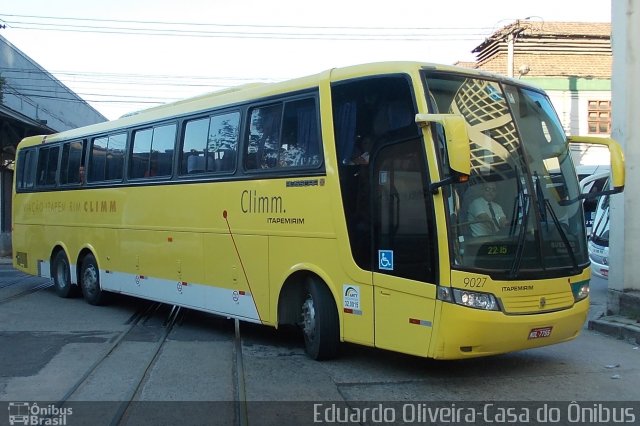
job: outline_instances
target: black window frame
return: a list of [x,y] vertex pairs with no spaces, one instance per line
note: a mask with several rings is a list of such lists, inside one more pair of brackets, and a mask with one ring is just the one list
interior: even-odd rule
[[[299,175],[324,171],[325,162],[324,159],[324,142],[322,136],[322,125],[319,101],[319,93],[317,87],[312,91],[308,91],[286,96],[281,96],[258,102],[249,103],[246,107],[245,120],[241,142],[241,156],[240,161],[242,165],[242,170],[246,175],[251,176],[258,174],[271,174],[281,176]],[[312,101],[314,110],[315,128],[315,138],[317,145],[317,151],[314,155],[318,158],[317,164],[310,165],[306,164],[290,166],[277,165],[272,167],[262,168],[258,166],[257,161],[255,167],[249,167],[248,163],[253,160],[249,152],[251,133],[252,112],[259,108],[268,108],[280,106],[279,135],[278,140],[279,148],[282,148],[283,134],[285,127],[283,122],[287,113],[287,106],[299,102],[309,101],[308,100]]]
[[[58,179],[60,155],[60,145],[58,144],[47,146],[39,147],[37,157],[35,177],[35,188],[49,189],[54,188],[58,185]],[[41,161],[45,152],[47,156],[46,160],[46,170],[41,170]],[[51,153],[55,150],[55,157],[54,161],[55,165],[55,169],[51,171]],[[41,178],[39,175],[43,172],[45,172],[47,176],[44,183],[41,182]]]
[[[56,172],[56,184],[45,187],[36,185],[36,166],[32,169],[34,188],[16,185],[17,192],[61,190],[73,190],[127,186],[143,186],[147,185],[234,181],[270,178],[311,176],[322,176],[325,172],[324,146],[320,105],[319,88],[315,86],[309,88],[262,98],[241,101],[150,121],[124,126],[115,127],[109,130],[44,144],[47,148],[56,147],[59,151]],[[284,107],[279,119],[284,120],[286,107],[297,102],[308,102],[308,113],[312,112],[311,118],[298,118],[298,122],[303,124],[308,120],[303,134],[311,134],[304,139],[313,142],[316,149],[311,152],[317,159],[317,164],[283,167],[275,167],[271,169],[247,169],[243,167],[246,155],[249,125],[247,112],[254,108],[279,102]],[[224,116],[229,114],[237,114],[237,134],[235,144],[236,150],[232,165],[198,174],[186,174],[182,172],[183,150],[186,126],[194,120],[206,119],[208,127],[216,117]],[[171,167],[171,175],[140,178],[132,177],[130,171],[135,134],[140,131],[175,124],[176,128]],[[63,146],[75,142],[83,142],[83,151],[84,179],[81,183],[60,184],[59,179]],[[122,162],[117,168],[119,175],[114,179],[108,179],[103,175],[109,171],[107,162],[96,161],[96,142],[102,142],[107,153],[113,149],[112,142],[114,138],[118,138],[117,151],[118,156],[122,156]],[[225,147],[224,130],[214,133],[221,136],[221,146]],[[24,148],[21,152],[33,150],[37,153],[42,146]],[[94,173],[96,166],[105,169],[97,177]],[[224,129],[223,121],[219,121],[219,128]]]
[[[183,119],[180,126],[180,134],[177,152],[177,176],[182,179],[198,179],[215,175],[232,175],[236,173],[242,145],[242,134],[243,118],[245,115],[240,109],[236,108],[231,109],[226,108],[218,110],[208,111],[207,114],[185,117]],[[235,154],[232,160],[231,167],[226,167],[221,170],[216,170],[216,166],[209,166],[209,160],[224,160],[224,156],[228,155],[227,151],[232,150],[226,150],[221,159],[215,150],[211,154],[205,146],[202,152],[204,162],[204,166],[201,170],[198,166],[194,166],[189,172],[189,158],[192,151],[185,151],[185,142],[187,134],[187,126],[192,123],[202,120],[207,121],[207,142],[213,118],[233,114],[237,114],[236,140],[235,143]]]
[[[84,175],[80,171],[80,167],[85,168],[86,150],[87,143],[85,139],[77,139],[75,140],[66,141],[60,144],[62,150],[60,154],[61,158],[60,160],[58,174],[59,172],[59,184],[61,187],[76,186],[81,186],[84,182]],[[69,162],[69,157],[67,157],[67,167],[66,174],[67,178],[64,183],[62,178],[63,174],[63,170],[65,159],[65,148],[69,148],[71,151],[72,144],[81,144],[80,155],[80,160],[77,164],[77,172],[78,179],[75,181],[69,182],[68,176],[70,175],[71,170]],[[75,164],[73,167],[76,168]]]
[[[33,191],[36,186],[36,178],[37,158],[38,150],[34,147],[30,147],[21,150],[18,155],[16,171],[17,173],[15,180],[15,186],[16,192],[22,192]],[[29,179],[26,183],[30,182],[30,186],[25,186],[25,179]],[[28,158],[30,167],[25,167]],[[34,161],[36,163],[36,167],[32,166]]]
[[[127,150],[129,143],[129,131],[126,129],[119,129],[109,133],[90,136],[90,139],[87,156],[87,163],[85,168],[86,182],[89,185],[99,185],[103,183],[111,183],[109,184],[124,182],[126,173],[127,155]],[[108,155],[109,143],[112,137],[116,137],[124,134],[125,139],[122,151],[122,166],[120,176],[119,178],[111,179],[107,179],[107,169],[108,163],[106,157],[104,163],[103,178],[95,180],[91,179],[93,173],[94,161],[94,148],[96,140],[107,138],[107,144],[105,152],[105,157]]]
[[[126,149],[125,158],[126,180],[136,182],[143,180],[170,180],[174,175],[174,167],[176,156],[176,146],[180,136],[180,123],[175,119],[170,121],[164,121],[141,127],[130,129],[130,135]],[[153,154],[154,138],[156,134],[156,129],[170,126],[174,127],[171,155],[170,161],[168,162],[169,170],[169,174],[154,174],[152,170],[153,162]],[[146,131],[151,131],[151,137],[148,156],[146,162],[146,172],[141,176],[133,176],[134,158],[134,154],[136,135]],[[165,165],[167,162],[163,162]]]

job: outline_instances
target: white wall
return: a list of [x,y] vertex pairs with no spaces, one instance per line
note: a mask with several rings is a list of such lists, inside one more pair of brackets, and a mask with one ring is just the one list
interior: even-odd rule
[[[585,136],[589,135],[588,130],[588,102],[594,100],[611,100],[611,92],[607,91],[553,91],[549,90],[547,92],[561,121],[563,128],[568,135],[581,135]],[[605,147],[595,146],[583,146],[581,147],[572,147],[572,156],[576,166],[586,165],[609,165],[609,155],[608,151]]]
[[640,282],[636,266],[640,257],[640,221],[637,213],[640,209],[640,133],[640,59],[640,0],[632,0],[624,1],[612,0],[612,46],[613,50],[612,99],[613,112],[612,137],[621,143],[625,153],[626,169],[626,184],[624,194],[611,197],[610,253],[609,300],[612,300],[612,293],[628,290],[640,290]]

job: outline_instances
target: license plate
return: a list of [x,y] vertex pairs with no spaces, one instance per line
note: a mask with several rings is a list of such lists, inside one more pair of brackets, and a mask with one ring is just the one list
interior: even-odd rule
[[548,337],[551,335],[552,327],[551,326],[547,327],[535,328],[530,331],[528,339],[535,339]]

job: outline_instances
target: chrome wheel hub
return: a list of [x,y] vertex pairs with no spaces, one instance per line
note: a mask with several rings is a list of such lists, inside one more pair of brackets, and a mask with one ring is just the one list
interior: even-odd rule
[[305,334],[311,341],[315,334],[316,323],[314,303],[310,294],[305,301],[302,306],[302,327]]
[[85,271],[83,277],[83,285],[84,289],[85,289],[91,293],[95,293],[98,290],[97,285],[97,273],[94,267],[88,267]]

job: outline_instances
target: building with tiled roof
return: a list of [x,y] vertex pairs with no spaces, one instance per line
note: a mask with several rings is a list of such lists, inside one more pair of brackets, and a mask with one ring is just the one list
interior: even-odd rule
[[[596,135],[607,136],[611,133],[611,80],[612,68],[611,23],[517,21],[496,31],[473,50],[477,58],[476,62],[459,62],[455,65],[498,73],[522,79],[544,89],[549,95],[568,134]],[[577,156],[578,163],[585,164],[605,163],[607,159],[602,157],[602,151],[580,152]]]

